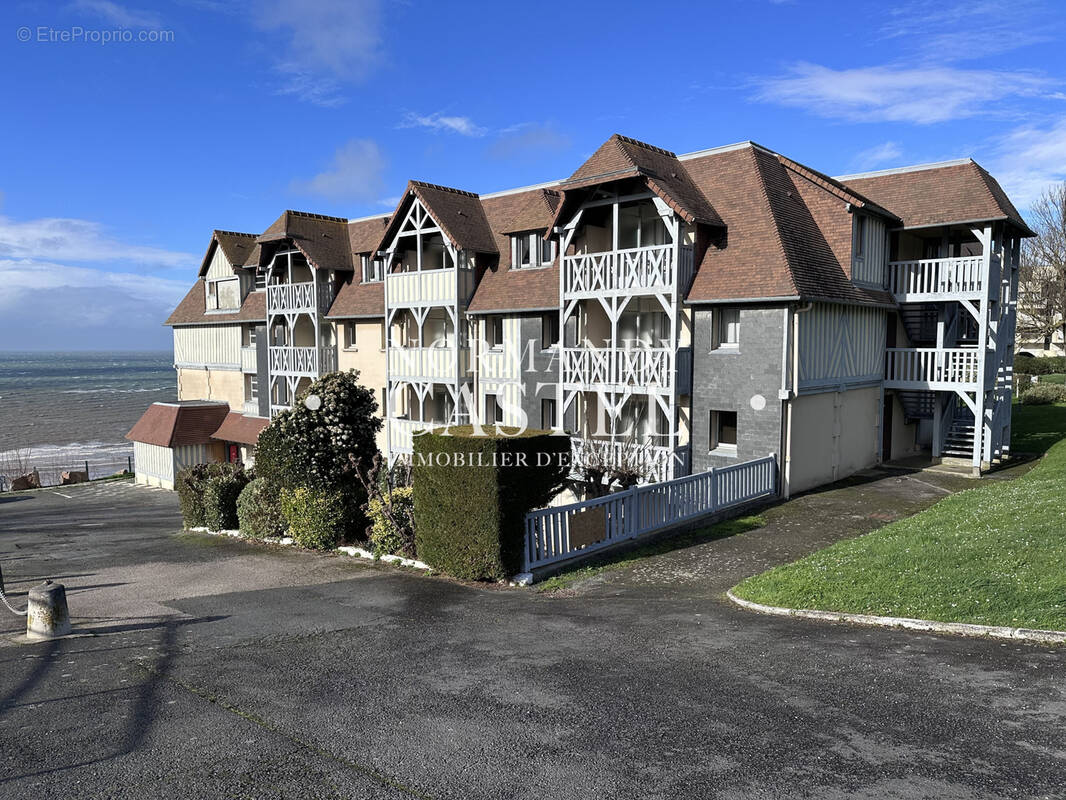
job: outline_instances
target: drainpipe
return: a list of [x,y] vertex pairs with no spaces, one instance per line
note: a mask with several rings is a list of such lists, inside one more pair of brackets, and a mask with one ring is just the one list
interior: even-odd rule
[[[783,456],[781,468],[782,474],[782,498],[787,499],[790,495],[791,473],[793,400],[798,392],[799,336],[799,315],[808,311],[813,307],[813,302],[808,302],[805,306],[792,308],[786,307],[785,312],[782,351],[782,386],[780,394],[783,403],[784,431],[781,451]],[[791,312],[791,326],[788,318]]]

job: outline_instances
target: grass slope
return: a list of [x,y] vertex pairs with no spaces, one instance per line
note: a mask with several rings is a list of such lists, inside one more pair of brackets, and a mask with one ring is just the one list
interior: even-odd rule
[[1066,405],[1015,407],[1012,445],[1015,452],[1047,452],[1042,461],[1026,475],[1011,481],[989,481],[945,499],[925,511],[864,536],[839,543],[796,562],[769,571],[742,582],[733,591],[742,598],[768,605],[994,625],[1066,630],[1066,440]]

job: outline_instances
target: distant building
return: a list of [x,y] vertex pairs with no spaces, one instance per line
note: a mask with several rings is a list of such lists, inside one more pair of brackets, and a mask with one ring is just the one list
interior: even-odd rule
[[995,180],[971,159],[832,178],[749,141],[680,156],[616,134],[566,180],[484,195],[411,181],[392,214],[352,221],[288,210],[261,235],[214,231],[197,281],[171,317],[180,398],[228,403],[231,414],[214,436],[227,445],[224,456],[251,460],[254,441],[230,438],[236,416],[260,424],[291,403],[315,377],[333,370],[355,368],[378,399],[386,423],[378,443],[391,461],[409,456],[417,431],[473,421],[554,429],[572,434],[576,458],[637,462],[645,481],[659,481],[774,452],[780,455],[785,490],[795,492],[835,480],[876,463],[920,452],[964,458],[978,471],[1009,452],[1019,242],[1031,232]]

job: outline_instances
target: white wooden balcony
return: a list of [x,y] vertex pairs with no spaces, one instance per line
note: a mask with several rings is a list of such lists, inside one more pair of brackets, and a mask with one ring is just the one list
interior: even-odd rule
[[387,421],[388,431],[388,449],[391,456],[402,455],[409,455],[413,453],[413,438],[416,433],[431,430],[440,427],[444,423],[427,422],[402,418],[392,418]]
[[242,371],[248,373],[255,373],[257,370],[257,351],[255,346],[241,346],[240,361]]
[[623,348],[563,348],[562,381],[565,387],[590,390],[626,387],[640,391],[672,391],[676,385],[681,393],[687,393],[691,386],[691,349],[651,348],[645,347]]
[[580,467],[586,463],[635,465],[645,477],[641,483],[657,483],[690,474],[690,448],[686,446],[675,448],[605,439],[586,439],[573,437],[571,441],[573,465],[572,474],[576,477],[581,477]]
[[247,416],[259,417],[259,401],[254,399],[244,401],[242,408],[242,413]]
[[[563,260],[563,295],[572,298],[673,291],[678,282],[678,268],[673,244],[565,256]],[[682,272],[692,275],[692,248],[682,247]]]
[[466,375],[469,371],[470,354],[468,348],[460,348],[457,353],[450,347],[390,347],[387,354],[389,375],[392,380],[439,381],[447,381],[452,382]]
[[886,279],[886,288],[898,302],[945,301],[963,298],[980,298],[988,285],[983,256],[969,256],[967,257],[928,259],[909,261],[889,262]]
[[327,282],[316,284],[311,282],[271,285],[267,287],[267,313],[326,313],[333,300],[332,286]]
[[305,376],[316,378],[323,374],[337,370],[337,348],[332,346],[312,347],[272,347],[268,349],[270,375]]
[[473,285],[472,271],[468,269],[445,268],[417,271],[387,273],[386,278],[386,293],[389,306],[413,307],[426,306],[450,306],[468,297]]
[[886,352],[885,387],[903,389],[950,390],[974,390],[978,388],[979,378],[979,351],[975,348],[888,348]]

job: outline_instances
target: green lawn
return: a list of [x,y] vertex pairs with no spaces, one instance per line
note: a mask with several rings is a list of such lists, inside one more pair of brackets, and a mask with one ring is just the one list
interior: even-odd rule
[[1066,383],[1066,374],[1060,373],[1055,374],[1049,374],[1040,376],[1040,382],[1046,383],[1061,384]]
[[776,606],[1020,627],[1066,630],[1066,440],[1066,404],[1051,406],[1014,406],[1012,449],[1016,452],[1045,452],[1043,460],[1025,475],[1013,480],[983,482],[969,490],[950,496],[923,512],[856,539],[846,540],[791,564],[776,568],[742,582],[733,591],[744,599]]

